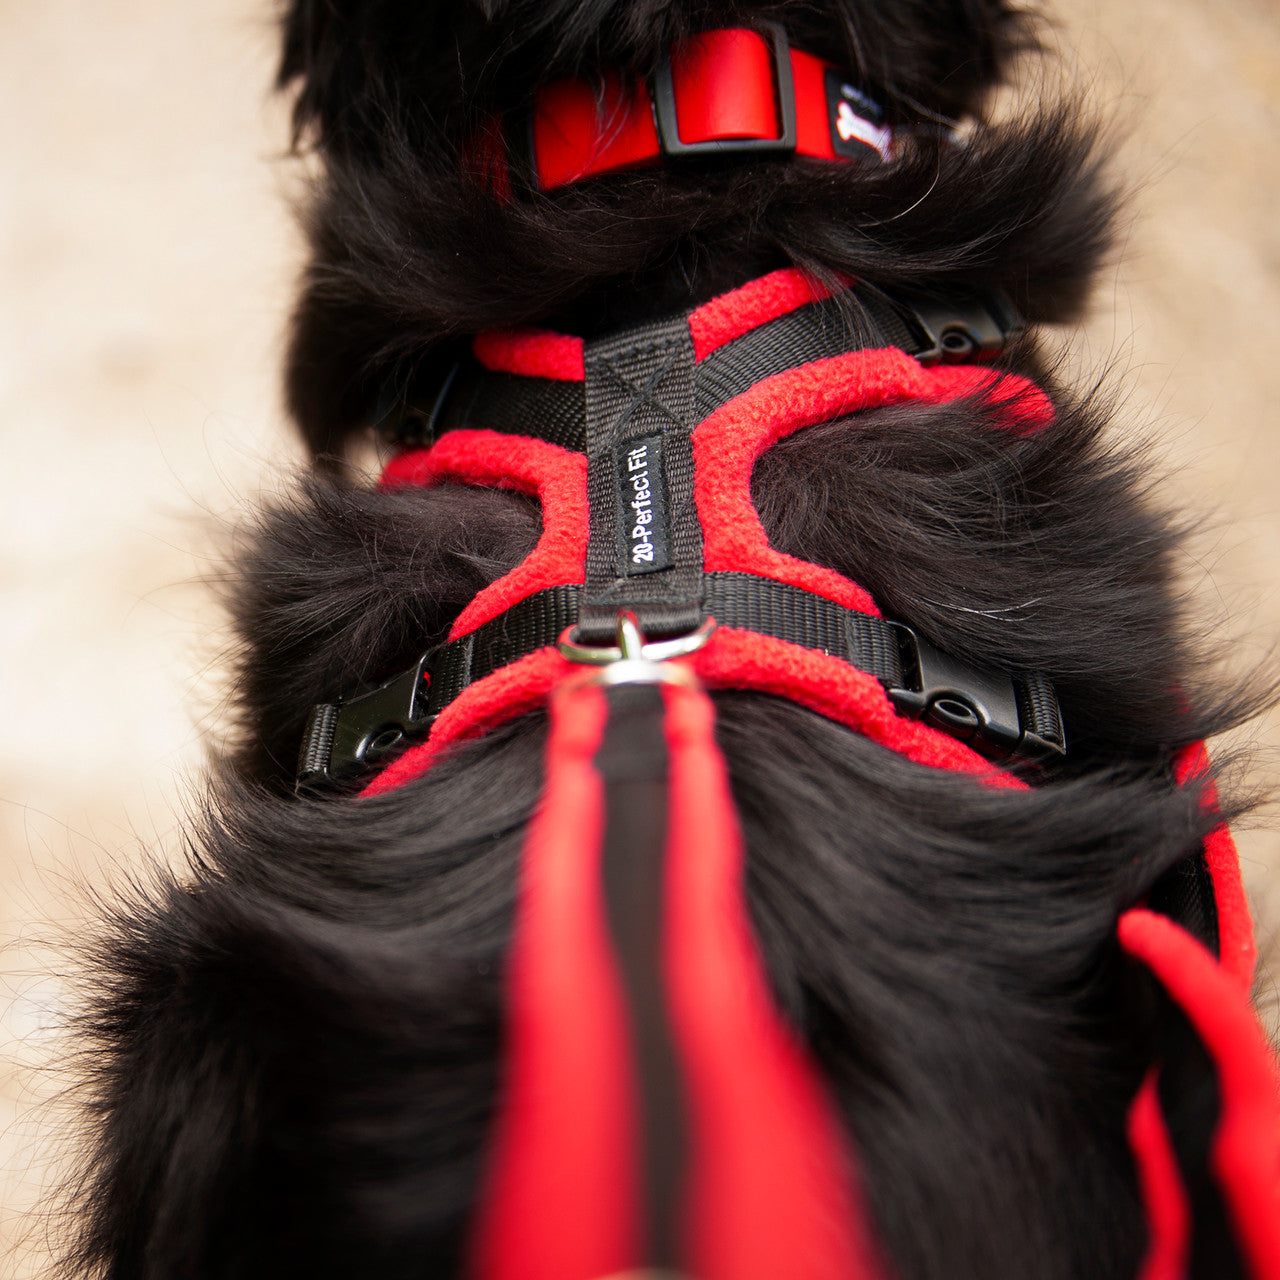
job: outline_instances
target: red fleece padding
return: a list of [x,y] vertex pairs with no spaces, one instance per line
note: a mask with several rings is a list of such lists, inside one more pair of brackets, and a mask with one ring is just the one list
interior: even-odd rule
[[539,330],[512,330],[508,331],[491,331],[479,334],[472,341],[473,355],[483,367],[492,371],[564,381],[581,381],[585,379],[584,343],[582,338]]
[[918,721],[898,715],[878,679],[838,658],[789,642],[743,630],[720,627],[692,661],[701,680],[710,688],[739,688],[771,694],[793,701],[853,730],[919,764],[979,777],[985,783],[998,788],[1027,789],[1027,784],[1002,771],[963,743]]
[[1127,1125],[1128,1140],[1137,1170],[1139,1189],[1145,1210],[1149,1234],[1149,1243],[1137,1280],[1186,1280],[1191,1223],[1188,1198],[1174,1149],[1165,1122],[1158,1095],[1158,1072],[1153,1069],[1145,1078],[1130,1110]]
[[[1250,991],[1257,962],[1257,949],[1252,918],[1245,893],[1237,849],[1229,831],[1224,824],[1214,829],[1204,840],[1205,856],[1213,887],[1218,924],[1220,963],[1238,982],[1246,994]],[[1204,743],[1196,743],[1184,750],[1175,764],[1175,778],[1180,786],[1194,778],[1209,779],[1211,766]],[[1217,808],[1217,791],[1210,780],[1204,790],[1205,804],[1212,809]]]
[[1274,1058],[1237,976],[1224,969],[1196,939],[1165,916],[1143,908],[1127,911],[1118,922],[1118,938],[1125,951],[1148,967],[1189,1020],[1212,1059],[1218,1076],[1220,1107],[1219,1123],[1211,1145],[1209,1163],[1236,1231],[1252,1280],[1280,1280],[1280,1083]]
[[716,298],[696,309],[688,317],[696,361],[700,361],[732,340],[774,319],[829,296],[831,292],[812,276],[798,269],[789,268],[775,271]]
[[542,441],[487,431],[458,430],[446,433],[432,448],[399,455],[388,464],[381,481],[385,486],[428,485],[456,481],[534,494],[542,501],[543,529],[535,548],[523,562],[481,591],[459,615],[449,633],[450,641],[468,633],[544,587],[583,582],[588,535],[587,464],[585,456]]
[[751,497],[750,484],[754,462],[776,442],[802,428],[862,410],[911,399],[940,403],[982,391],[1009,404],[1005,414],[1013,431],[1051,421],[1053,408],[1044,393],[1024,378],[983,368],[948,366],[927,369],[898,349],[888,348],[840,355],[769,377],[722,406],[699,425],[692,434],[695,469],[695,497],[704,539],[704,563],[706,570],[750,572],[786,582],[874,616],[880,613],[867,592],[838,573],[771,549]]
[[598,689],[582,689],[553,703],[544,792],[528,831],[519,878],[516,919],[508,969],[508,1046],[491,1162],[475,1225],[473,1273],[480,1280],[598,1280],[635,1265],[638,1255],[635,1088],[625,1007],[604,917],[600,864],[604,802],[602,781],[592,765],[608,715],[605,699]]
[[[988,786],[1027,790],[1027,784],[1007,773],[959,741],[935,729],[897,714],[878,680],[836,657],[751,632],[721,627],[689,662],[707,687],[754,690],[789,699],[855,731],[919,764],[974,776]],[[440,714],[426,740],[410,748],[370,781],[361,795],[380,795],[424,774],[451,743],[478,736],[514,718],[545,705],[552,689],[576,668],[549,647],[512,663],[471,685]]]
[[690,1274],[710,1280],[870,1280],[882,1275],[838,1118],[811,1063],[776,1013],[748,918],[743,887],[744,849],[723,760],[713,737],[714,711],[705,694],[668,686],[665,729],[670,758],[670,775],[664,964],[677,1047],[686,1081],[693,1164],[685,1207],[685,1236]]
[[469,686],[439,714],[425,740],[411,747],[375,776],[360,793],[361,797],[384,794],[426,773],[439,757],[454,743],[479,736],[526,713],[545,706],[551,690],[571,671],[578,670],[551,648],[544,648],[505,666]]

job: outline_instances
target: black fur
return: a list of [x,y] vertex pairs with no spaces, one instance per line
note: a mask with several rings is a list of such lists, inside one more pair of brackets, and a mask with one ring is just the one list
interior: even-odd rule
[[[545,720],[533,714],[457,751],[415,784],[361,804],[295,799],[289,789],[302,722],[310,705],[397,670],[442,636],[468,598],[526,555],[540,528],[536,503],[511,494],[454,487],[380,493],[341,466],[388,371],[431,362],[450,337],[532,319],[583,330],[704,297],[787,260],[875,285],[1001,284],[1037,319],[1074,315],[1107,243],[1112,200],[1075,113],[1054,107],[1007,127],[981,124],[982,98],[1033,40],[1030,21],[999,0],[756,5],[666,0],[483,0],[453,4],[372,0],[294,0],[286,16],[282,84],[298,84],[297,127],[324,162],[309,220],[314,250],[290,354],[290,400],[318,467],[294,499],[264,513],[240,557],[232,606],[241,637],[239,732],[193,846],[190,874],[119,908],[97,954],[102,976],[88,1013],[98,1131],[71,1268],[121,1280],[457,1276],[498,1077],[503,957],[523,828],[539,790]],[[1054,386],[1058,422],[1034,437],[1013,437],[983,401],[877,410],[791,436],[757,465],[754,494],[774,546],[842,571],[945,648],[1052,675],[1072,741],[1071,761],[1027,793],[997,791],[913,765],[794,705],[747,693],[718,696],[719,730],[749,844],[749,897],[779,1004],[812,1045],[857,1139],[876,1229],[901,1280],[1132,1280],[1146,1239],[1122,1125],[1138,1081],[1175,1035],[1165,1003],[1115,946],[1116,916],[1151,892],[1214,822],[1197,792],[1169,786],[1176,747],[1239,720],[1252,694],[1223,689],[1185,611],[1172,563],[1181,534],[1150,495],[1146,459],[1106,434],[1107,405]],[[776,164],[618,176],[545,198],[519,187],[501,204],[465,164],[467,140],[490,112],[523,104],[539,76],[611,65],[643,72],[682,31],[760,17],[782,17],[799,43],[848,62],[904,128],[964,114],[978,119],[969,146],[953,150],[921,127],[905,158],[882,171]],[[1199,1064],[1170,1099],[1185,1147],[1203,1146],[1213,1118]],[[1198,1243],[1196,1280],[1233,1275],[1231,1244]],[[1053,383],[1030,345],[1009,360]]]

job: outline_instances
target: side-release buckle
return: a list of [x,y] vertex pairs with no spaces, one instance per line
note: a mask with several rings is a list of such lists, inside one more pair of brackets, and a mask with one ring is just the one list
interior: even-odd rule
[[442,368],[422,387],[400,378],[390,377],[381,388],[374,412],[374,430],[379,439],[399,449],[426,447],[434,443],[441,433],[441,423],[462,367],[462,360],[456,360]]
[[1060,709],[1050,681],[1036,673],[1018,677],[999,668],[981,667],[938,649],[905,624],[894,623],[903,661],[904,687],[889,688],[888,695],[901,714],[922,721],[960,740],[992,759],[1004,760],[1014,758],[1037,765],[1064,757],[1066,748]]
[[916,338],[921,348],[915,358],[922,364],[981,362],[995,359],[1024,327],[1024,322],[1010,302],[996,295],[957,300],[903,299],[908,309],[907,319],[917,330]]
[[321,790],[346,785],[383,762],[410,737],[422,737],[436,717],[428,711],[431,663],[435,650],[426,652],[415,666],[367,692],[329,704],[317,704],[312,710],[303,736],[296,779],[296,791]]

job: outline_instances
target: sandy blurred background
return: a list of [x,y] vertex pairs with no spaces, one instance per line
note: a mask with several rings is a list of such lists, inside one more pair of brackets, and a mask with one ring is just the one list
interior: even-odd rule
[[[49,1135],[59,1130],[55,1037],[62,997],[57,956],[45,944],[75,933],[84,912],[77,886],[104,883],[136,861],[138,847],[178,848],[178,813],[193,791],[217,708],[221,622],[203,578],[217,570],[216,542],[247,500],[276,484],[294,455],[278,400],[277,369],[299,246],[287,213],[286,112],[269,94],[274,49],[269,0],[41,0],[0,0],[0,1277],[42,1275]],[[1055,42],[1088,79],[1092,98],[1129,131],[1123,170],[1139,187],[1124,262],[1100,289],[1096,319],[1075,345],[1085,367],[1119,371],[1130,429],[1153,428],[1170,463],[1175,500],[1216,515],[1187,570],[1248,638],[1240,660],[1258,660],[1280,635],[1280,221],[1280,3],[1265,0],[1060,0]],[[1265,947],[1280,933],[1280,816],[1239,835]],[[1280,782],[1280,717],[1260,723],[1257,777]]]

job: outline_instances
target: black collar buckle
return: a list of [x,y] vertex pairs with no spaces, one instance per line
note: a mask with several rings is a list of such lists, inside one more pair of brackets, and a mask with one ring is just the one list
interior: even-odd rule
[[747,153],[790,156],[797,148],[797,111],[789,41],[783,26],[773,22],[759,22],[757,32],[768,40],[771,46],[777,115],[781,128],[780,136],[772,138],[726,138],[687,143],[680,138],[671,58],[669,54],[663,58],[653,76],[651,90],[659,142],[664,155],[670,158],[683,158],[716,155],[741,155]]
[[905,624],[893,623],[903,660],[904,686],[888,688],[889,697],[901,714],[922,721],[966,743],[989,758],[1043,764],[1065,757],[1066,746],[1059,706],[1050,681],[1035,673],[1016,676],[999,668],[981,667],[938,649]]
[[351,784],[388,759],[409,738],[420,738],[428,731],[435,717],[428,707],[434,649],[424,654],[416,665],[367,692],[313,707],[304,731],[296,779],[297,792],[329,790]]

